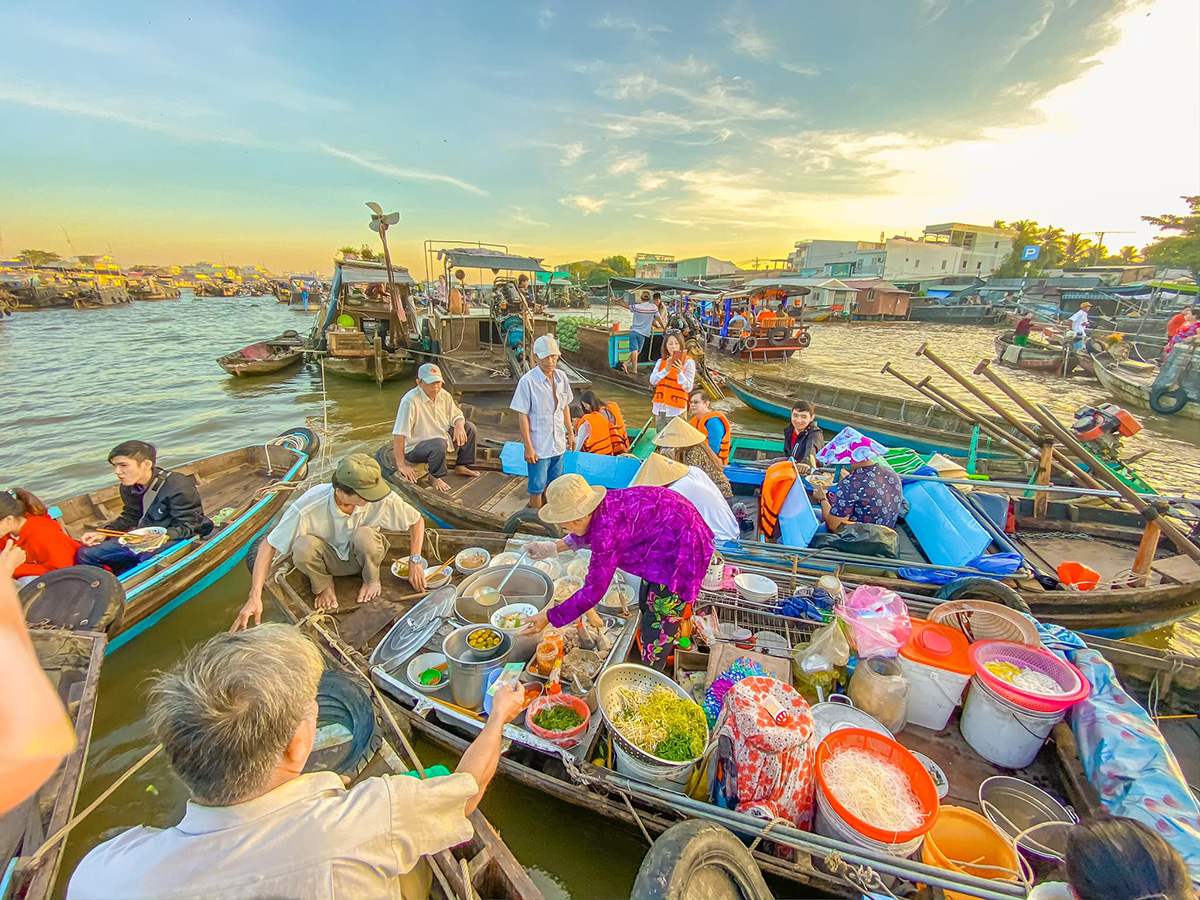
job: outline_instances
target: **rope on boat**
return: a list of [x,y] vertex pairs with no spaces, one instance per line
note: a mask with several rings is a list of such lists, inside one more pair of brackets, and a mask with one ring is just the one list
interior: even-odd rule
[[886,886],[877,872],[867,866],[849,864],[838,852],[830,852],[822,858],[827,870],[833,876],[840,878],[860,891],[867,896],[883,896],[898,900],[897,896]]

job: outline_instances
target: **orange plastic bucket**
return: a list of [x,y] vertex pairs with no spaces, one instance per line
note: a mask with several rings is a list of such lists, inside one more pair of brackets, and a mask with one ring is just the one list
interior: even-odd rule
[[1081,563],[1073,561],[1064,561],[1057,566],[1056,573],[1059,579],[1064,585],[1076,588],[1081,591],[1094,590],[1100,581],[1100,573]]
[[[952,806],[941,806],[932,827],[926,834],[921,853],[923,862],[951,872],[962,873],[998,881],[1017,881],[1019,869],[1017,852],[1011,842],[985,817],[968,809]],[[970,900],[969,895],[946,890],[945,895],[948,900]]]

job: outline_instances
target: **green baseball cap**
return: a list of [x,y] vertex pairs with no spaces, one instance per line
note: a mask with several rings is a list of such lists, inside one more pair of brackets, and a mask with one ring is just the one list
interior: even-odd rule
[[338,483],[353,491],[366,500],[372,502],[382,500],[391,492],[389,486],[382,476],[381,468],[376,460],[369,455],[361,453],[355,453],[342,458],[336,467],[334,478]]

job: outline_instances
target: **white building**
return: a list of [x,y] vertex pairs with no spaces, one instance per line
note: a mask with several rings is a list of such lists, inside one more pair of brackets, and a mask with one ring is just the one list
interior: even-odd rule
[[836,241],[797,242],[798,261],[808,265],[797,265],[797,271],[820,270],[820,274],[833,277],[882,277],[890,280],[950,276],[986,277],[996,271],[1009,255],[1012,248],[1012,237],[1006,232],[995,228],[954,223],[926,226],[921,238],[894,237],[883,243]]
[[820,269],[828,262],[842,260],[859,249],[863,242],[857,241],[812,239],[795,242],[793,251],[788,258],[794,272],[809,269]]

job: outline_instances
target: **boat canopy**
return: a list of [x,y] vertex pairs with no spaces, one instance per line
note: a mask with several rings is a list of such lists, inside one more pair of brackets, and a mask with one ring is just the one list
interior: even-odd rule
[[447,260],[451,266],[484,269],[541,272],[547,271],[541,265],[541,259],[511,254],[486,248],[451,248],[437,251],[438,258]]
[[798,288],[823,288],[835,290],[854,290],[848,285],[837,278],[803,277],[772,277],[755,279],[747,283],[744,287],[753,290],[759,288],[775,288],[779,289]]
[[722,292],[718,289],[694,284],[683,280],[666,278],[641,279],[624,277],[616,277],[610,279],[608,283],[609,287],[618,291],[634,291],[643,289],[663,291],[675,291],[700,294],[718,294]]
[[[340,278],[341,283],[350,284],[388,284],[388,278],[385,263],[361,260],[337,260],[335,264],[335,278]],[[397,284],[414,285],[415,281],[407,269],[401,266],[392,265],[393,280]],[[294,279],[307,276],[293,276]]]

